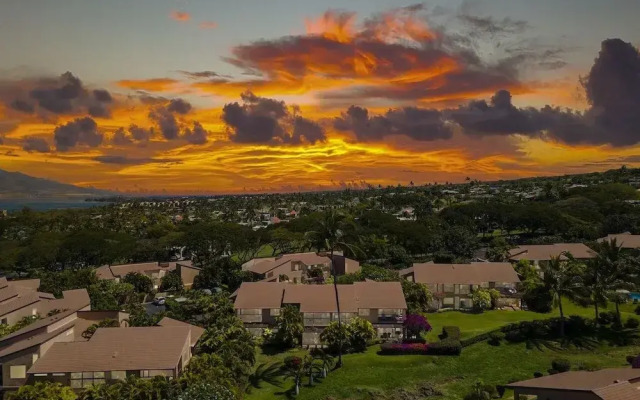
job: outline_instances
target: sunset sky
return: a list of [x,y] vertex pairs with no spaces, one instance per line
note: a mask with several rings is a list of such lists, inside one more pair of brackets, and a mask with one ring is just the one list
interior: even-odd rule
[[640,45],[639,0],[527,0],[445,1],[353,0],[349,1],[265,0],[218,1],[204,0],[3,0],[0,5],[0,168],[77,185],[130,192],[190,194],[312,190],[348,186],[464,181],[465,177],[486,180],[607,170],[621,165],[640,166]]

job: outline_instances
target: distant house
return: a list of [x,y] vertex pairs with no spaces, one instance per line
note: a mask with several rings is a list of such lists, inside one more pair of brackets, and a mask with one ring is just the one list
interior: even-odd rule
[[501,292],[502,296],[497,306],[519,306],[519,300],[515,290],[517,284],[520,280],[511,263],[491,262],[474,262],[467,264],[438,264],[431,262],[426,263],[415,264],[411,267],[400,271],[400,275],[406,280],[425,284],[435,296],[432,306],[437,309],[442,308],[449,308],[460,309],[469,308],[473,306],[470,296],[473,290],[480,288],[492,288]]
[[605,237],[598,240],[599,242],[610,241],[615,240],[617,245],[625,249],[640,249],[640,235],[634,235],[628,232],[617,234],[610,234]]
[[88,341],[59,342],[52,344],[48,351],[27,371],[27,383],[42,381],[58,382],[77,390],[101,383],[113,383],[134,376],[141,378],[151,378],[157,376],[177,378],[188,364],[192,356],[192,328],[188,326],[171,325],[166,326],[118,328],[99,328]]
[[523,396],[534,396],[538,399],[551,400],[631,400],[640,399],[640,369],[635,368],[613,368],[596,371],[571,371],[513,383],[506,385],[506,388],[514,390],[514,400],[519,400]]
[[[309,252],[305,253],[284,254],[275,257],[261,258],[255,258],[242,265],[242,270],[252,272],[260,278],[272,282],[286,281],[294,283],[310,283],[320,281],[329,277],[331,272],[331,259],[329,255],[322,253]],[[360,271],[360,265],[358,261],[339,255],[334,255],[334,265],[337,275],[342,275],[346,273],[353,273]]]
[[[287,305],[295,306],[302,312],[305,329],[302,345],[319,345],[319,335],[322,330],[338,317],[335,292],[332,285],[295,285],[287,283],[263,282],[244,282],[234,296],[234,307],[238,316],[249,330],[257,335],[261,334],[264,328],[273,327],[282,308]],[[342,321],[347,321],[352,318],[359,317],[370,320],[380,338],[401,337],[403,323],[407,307],[400,282],[374,282],[368,281],[345,285],[338,285],[338,294]]]
[[[75,303],[67,299],[69,309],[60,309],[59,313],[36,321],[15,332],[0,338],[0,361],[2,378],[1,391],[5,392],[14,390],[26,383],[27,377],[27,372],[32,365],[48,351],[54,343],[61,342],[81,341],[86,340],[82,335],[85,330],[93,324],[108,318],[117,321],[122,326],[126,326],[128,314],[117,311],[89,311],[88,296],[86,296],[87,302],[81,301]],[[77,300],[84,296],[76,295]]]
[[129,273],[133,272],[140,273],[149,277],[152,281],[154,289],[158,289],[162,279],[166,274],[172,271],[178,271],[182,279],[185,288],[190,288],[193,284],[195,278],[200,272],[200,268],[193,266],[192,261],[186,260],[185,261],[169,262],[153,262],[129,264],[117,265],[105,265],[96,269],[96,273],[99,279],[106,279],[119,281]]
[[516,262],[522,260],[527,260],[532,262],[535,266],[539,266],[540,262],[550,261],[552,257],[564,257],[563,253],[570,253],[576,259],[583,260],[595,258],[595,252],[585,245],[581,243],[557,243],[559,244],[537,245],[522,245],[512,249],[509,252],[509,261]]
[[72,290],[63,292],[63,298],[57,300],[53,294],[40,292],[38,290],[40,282],[38,279],[27,280],[7,281],[6,278],[0,278],[0,323],[8,325],[13,325],[25,317],[38,315],[43,316],[47,315],[50,311],[55,310],[72,309],[77,310],[85,307],[89,307],[90,301],[89,297],[85,289]]

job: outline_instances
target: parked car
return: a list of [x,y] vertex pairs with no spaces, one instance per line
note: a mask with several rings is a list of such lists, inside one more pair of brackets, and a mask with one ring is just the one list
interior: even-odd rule
[[157,306],[160,306],[165,305],[166,301],[167,300],[163,297],[158,297],[153,300],[153,304]]

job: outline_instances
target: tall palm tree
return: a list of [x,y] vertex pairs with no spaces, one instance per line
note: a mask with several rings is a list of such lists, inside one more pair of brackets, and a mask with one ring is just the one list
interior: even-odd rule
[[561,320],[560,327],[560,336],[564,338],[565,319],[562,301],[562,297],[573,298],[580,288],[580,266],[573,258],[570,253],[564,253],[561,255],[552,257],[548,263],[541,266],[544,275],[543,280],[545,284],[550,290],[554,298],[554,302],[558,305]]
[[622,290],[630,290],[634,288],[634,282],[637,278],[636,274],[634,273],[630,258],[624,252],[622,248],[622,244],[618,244],[616,239],[602,241],[598,246],[598,252],[596,257],[596,261],[602,271],[604,283],[603,288],[605,300],[609,300],[614,302],[616,306],[617,323],[621,324],[621,319],[619,305],[627,297],[619,292]]
[[[334,264],[334,254],[336,250],[349,251],[353,253],[357,252],[357,247],[347,241],[348,233],[352,225],[349,221],[346,215],[330,210],[325,212],[323,218],[318,222],[315,230],[306,233],[306,237],[308,242],[319,249],[322,248],[330,252],[330,270],[333,278],[333,282],[338,319],[338,325],[340,329],[342,324],[341,318],[337,280],[337,273]],[[342,342],[340,342],[338,348],[338,360],[336,367],[342,367]]]

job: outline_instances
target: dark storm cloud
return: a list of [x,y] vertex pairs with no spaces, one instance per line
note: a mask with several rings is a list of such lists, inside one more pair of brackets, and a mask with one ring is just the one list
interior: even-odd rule
[[28,152],[33,152],[46,153],[50,152],[50,147],[48,143],[45,139],[37,137],[25,137],[22,142],[22,149]]
[[155,108],[151,110],[149,114],[149,118],[153,121],[157,123],[159,129],[165,139],[169,140],[173,140],[178,138],[180,130],[178,123],[174,115],[164,106],[160,106]]
[[113,102],[113,98],[106,90],[98,89],[91,91],[84,86],[80,79],[69,71],[56,78],[47,77],[39,78],[28,78],[10,81],[0,81],[0,101],[12,109],[26,113],[32,113],[37,112],[40,116],[45,117],[49,114],[66,115],[80,115],[87,114],[97,117],[107,118],[110,114],[107,104]]
[[188,102],[182,99],[178,98],[179,99],[172,99],[168,105],[167,108],[168,111],[174,113],[183,114],[187,114],[192,108],[191,104]]
[[102,133],[98,131],[97,123],[92,119],[88,117],[78,118],[64,125],[56,127],[54,131],[54,140],[56,148],[59,151],[64,152],[74,148],[79,145],[85,145],[91,147],[97,147],[102,143],[103,139]]
[[198,121],[194,121],[192,129],[187,127],[183,131],[182,137],[190,143],[199,145],[207,143],[207,135],[208,133]]
[[326,140],[325,132],[317,123],[297,115],[297,110],[292,114],[284,102],[257,96],[251,92],[246,92],[241,95],[242,105],[237,102],[226,104],[223,109],[222,118],[230,132],[230,140],[239,143],[288,143],[293,144],[305,142],[314,143]]
[[359,141],[379,141],[390,135],[404,135],[420,141],[428,141],[451,138],[452,132],[441,112],[437,110],[409,107],[389,110],[383,115],[370,116],[367,109],[356,106],[352,106],[334,121],[334,128],[340,131],[351,131]]
[[101,102],[105,102],[107,103],[112,102],[113,99],[108,91],[103,89],[94,89],[93,94],[95,99]]
[[503,90],[496,92],[490,103],[483,101],[474,101],[465,106],[445,112],[469,134],[512,134],[543,135],[570,144],[609,144],[615,146],[633,145],[640,141],[640,53],[631,44],[618,39],[609,39],[602,43],[601,50],[589,74],[581,80],[591,107],[584,112],[580,112],[548,106],[539,109],[533,108],[517,108],[512,104],[510,92]]
[[132,144],[142,144],[146,143],[150,140],[154,133],[153,128],[146,128],[140,127],[132,123],[127,129],[122,128],[118,128],[111,139],[112,143],[117,145],[124,146]]
[[18,111],[20,111],[26,113],[32,113],[35,111],[35,107],[33,104],[26,101],[19,99],[17,99],[10,103],[10,107]]

